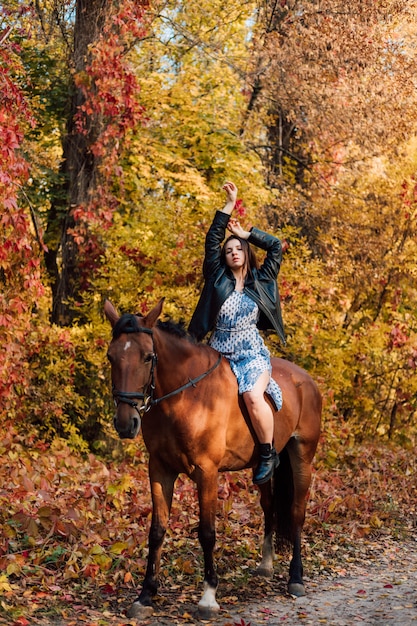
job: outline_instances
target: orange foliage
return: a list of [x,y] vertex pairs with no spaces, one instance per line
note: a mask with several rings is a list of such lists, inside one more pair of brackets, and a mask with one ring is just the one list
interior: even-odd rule
[[[91,454],[83,457],[70,451],[65,442],[57,441],[51,445],[40,443],[30,430],[23,438],[10,424],[6,424],[0,442],[0,451],[3,461],[0,468],[0,565],[3,575],[0,579],[0,587],[5,603],[0,610],[10,618],[21,613],[31,619],[58,613],[68,615],[79,607],[86,610],[101,599],[101,611],[105,611],[103,596],[117,604],[120,593],[125,599],[133,593],[144,573],[151,508],[147,472],[147,456],[140,439],[106,462]],[[363,559],[361,541],[377,541],[405,535],[416,515],[416,456],[394,447],[354,446],[348,429],[330,428],[319,449],[308,508],[304,551],[306,569],[311,576],[326,567],[336,572],[346,568],[346,550],[351,561]],[[220,475],[216,559],[224,584],[240,587],[247,568],[254,567],[259,558],[262,521],[258,492],[251,482],[251,472]],[[180,584],[183,591],[180,602],[195,592],[201,565],[201,552],[195,530],[198,524],[195,485],[181,476],[177,481],[172,512],[162,560],[162,581],[170,586]],[[289,556],[277,555],[278,563]]]

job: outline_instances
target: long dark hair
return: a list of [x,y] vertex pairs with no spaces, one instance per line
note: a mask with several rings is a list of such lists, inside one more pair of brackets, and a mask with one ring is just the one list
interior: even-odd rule
[[240,242],[242,249],[244,253],[245,261],[244,266],[245,274],[250,274],[252,269],[259,269],[259,262],[252,248],[246,239],[243,239],[236,235],[231,235],[227,238],[223,244],[221,251],[221,261],[223,265],[226,265],[226,247],[228,243],[232,240],[236,240]]

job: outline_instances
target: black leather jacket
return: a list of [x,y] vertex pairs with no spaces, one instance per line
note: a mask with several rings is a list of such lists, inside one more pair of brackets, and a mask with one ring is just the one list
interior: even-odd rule
[[[213,329],[220,309],[222,305],[235,288],[235,279],[231,270],[221,262],[221,245],[225,236],[226,227],[230,217],[227,213],[217,211],[206,237],[203,271],[205,282],[200,298],[189,325],[189,331],[199,342]],[[282,247],[279,239],[253,227],[247,242],[266,251],[267,255],[262,265],[258,270],[252,268],[252,275],[246,277],[244,291],[258,306],[260,310],[258,328],[262,330],[273,330],[277,333],[283,344],[285,344],[285,336],[281,311],[277,280],[282,258]]]

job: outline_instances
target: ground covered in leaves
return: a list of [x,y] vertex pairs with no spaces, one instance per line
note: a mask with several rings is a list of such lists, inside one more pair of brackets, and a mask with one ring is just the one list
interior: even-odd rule
[[[294,601],[286,593],[289,554],[277,555],[274,580],[254,579],[252,573],[259,559],[262,523],[256,488],[252,485],[250,472],[220,475],[216,557],[221,582],[218,594],[221,612],[217,620],[206,624],[247,626],[268,623],[315,623],[350,624],[356,622],[382,624],[407,623],[405,613],[402,621],[390,621],[389,611],[395,616],[399,606],[417,619],[416,595],[406,590],[416,586],[417,549],[414,538],[417,499],[415,450],[369,443],[354,446],[347,433],[338,433],[337,437],[325,436],[318,451],[310,496],[303,546],[307,596]],[[140,441],[120,447],[112,459],[77,455],[62,441],[47,444],[20,435],[11,427],[5,430],[0,441],[0,623],[17,625],[97,626],[138,624],[125,618],[125,612],[134,599],[144,573],[151,510],[145,453]],[[198,513],[194,485],[180,476],[163,556],[161,585],[154,616],[140,623],[149,626],[198,623],[196,605],[201,595],[202,561],[197,536]],[[386,614],[378,622],[359,617],[378,605]]]

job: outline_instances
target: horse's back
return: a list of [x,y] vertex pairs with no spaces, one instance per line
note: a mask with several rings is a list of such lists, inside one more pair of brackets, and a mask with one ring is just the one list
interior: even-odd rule
[[312,448],[316,447],[320,433],[322,404],[322,396],[316,383],[309,373],[294,363],[281,358],[272,358],[273,377],[281,388],[283,400],[283,406],[275,415],[275,429],[274,438],[278,450],[283,447],[290,437],[295,437],[303,441],[310,443]]

